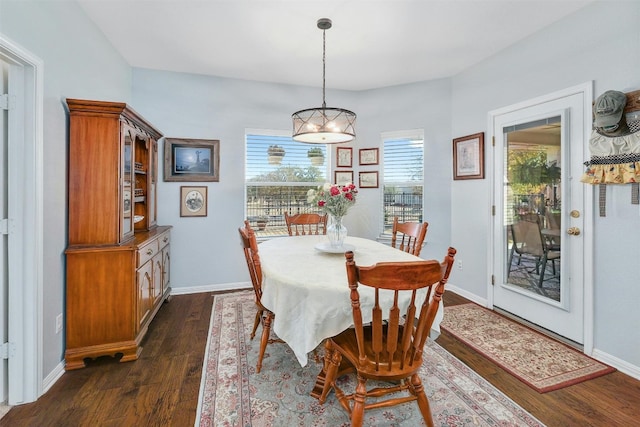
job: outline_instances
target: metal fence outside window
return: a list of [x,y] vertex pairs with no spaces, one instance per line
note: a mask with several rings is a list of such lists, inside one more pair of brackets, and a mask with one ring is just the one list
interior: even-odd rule
[[[256,232],[256,237],[263,237],[287,235],[287,231],[284,216],[285,211],[291,215],[302,213],[323,213],[318,207],[307,203],[307,193],[309,189],[317,189],[316,183],[311,185],[283,186],[247,185],[247,204],[246,208],[247,218]],[[423,222],[422,206],[423,194],[415,191],[401,192],[394,191],[393,193],[384,193],[384,232],[390,232],[393,224],[393,217],[398,216],[401,222],[413,221]]]
[[421,192],[414,191],[398,192],[384,192],[384,233],[390,233],[392,229],[394,217],[398,217],[399,222],[423,222],[423,196]]

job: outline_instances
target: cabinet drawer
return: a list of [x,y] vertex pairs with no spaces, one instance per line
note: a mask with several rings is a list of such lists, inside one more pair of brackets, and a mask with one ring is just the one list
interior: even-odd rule
[[137,268],[143,265],[155,255],[159,252],[158,244],[158,240],[154,240],[139,248],[137,252]]
[[166,246],[170,244],[170,233],[168,230],[167,232],[163,234],[157,239],[159,246],[159,250],[161,250]]

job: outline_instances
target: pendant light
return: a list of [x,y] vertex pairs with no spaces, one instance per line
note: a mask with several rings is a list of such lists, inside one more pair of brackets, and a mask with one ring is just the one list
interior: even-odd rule
[[352,111],[340,108],[336,108],[326,107],[325,94],[326,43],[326,30],[331,28],[332,24],[331,20],[327,18],[322,18],[317,21],[317,27],[323,31],[323,75],[322,94],[323,98],[322,107],[306,109],[298,111],[292,114],[293,126],[293,139],[298,142],[321,144],[332,144],[343,143],[351,141],[355,138],[355,127],[356,114]]

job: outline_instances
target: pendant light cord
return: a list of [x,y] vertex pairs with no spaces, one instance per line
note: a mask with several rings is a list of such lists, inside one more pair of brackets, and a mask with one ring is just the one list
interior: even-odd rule
[[323,29],[323,59],[322,57],[323,65],[323,104],[322,106],[324,110],[326,108],[325,93],[325,85],[326,63],[326,29]]

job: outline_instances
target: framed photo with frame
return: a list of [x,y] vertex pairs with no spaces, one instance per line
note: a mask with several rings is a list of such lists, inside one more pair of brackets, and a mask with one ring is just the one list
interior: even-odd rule
[[220,140],[192,139],[164,138],[164,181],[175,181],[179,182],[194,181],[215,182],[219,182],[220,146]]
[[379,148],[370,148],[368,149],[359,149],[359,165],[378,165],[379,163],[378,156]]
[[352,167],[352,158],[353,148],[349,147],[337,147],[336,152],[336,167]]
[[359,172],[359,188],[378,188],[378,171],[372,171],[368,172]]
[[207,193],[208,187],[204,186],[180,186],[180,217],[207,217]]
[[354,176],[353,171],[335,171],[335,184],[338,185],[344,185],[349,183],[353,183],[353,180]]
[[478,179],[484,179],[484,132],[479,133],[457,138],[453,140],[453,180]]

